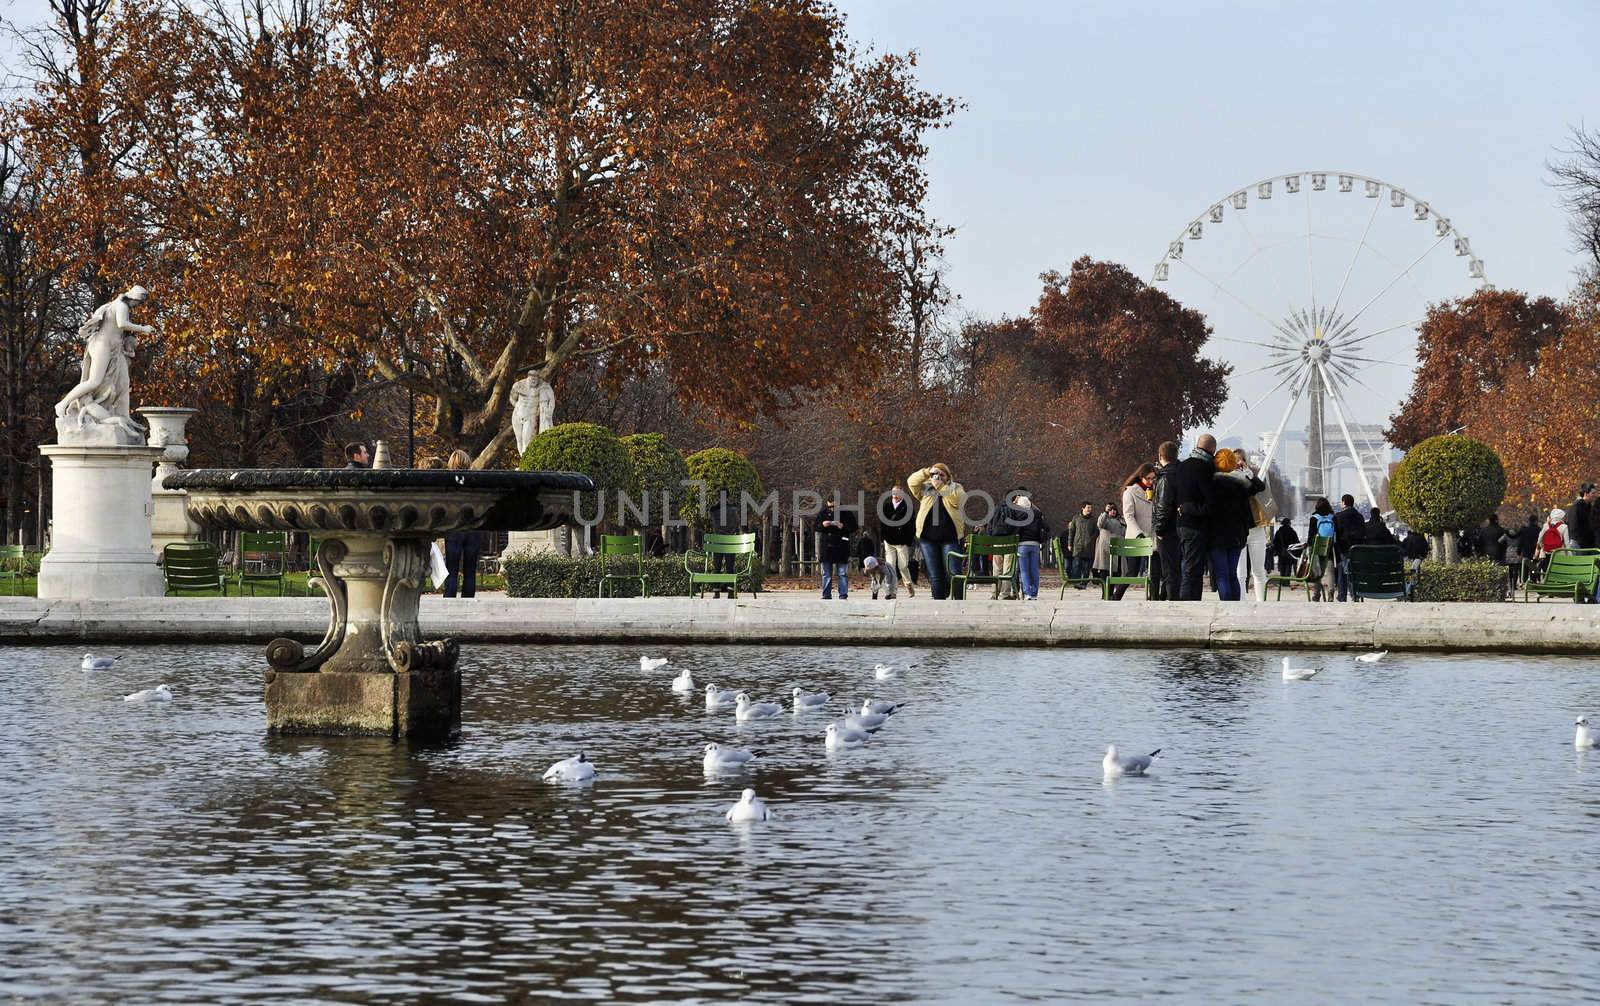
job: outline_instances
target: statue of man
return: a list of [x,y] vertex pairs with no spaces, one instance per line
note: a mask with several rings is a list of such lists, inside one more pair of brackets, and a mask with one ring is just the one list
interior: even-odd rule
[[103,424],[117,426],[136,436],[143,434],[131,418],[129,398],[130,386],[130,363],[137,350],[136,335],[154,333],[154,328],[132,322],[132,312],[147,300],[148,294],[144,287],[136,285],[115,299],[98,307],[80,327],[79,335],[85,346],[80,371],[81,380],[54,406],[57,418],[76,418],[78,425]]
[[512,408],[511,422],[516,440],[519,456],[524,452],[534,436],[552,427],[555,404],[554,388],[536,373],[529,373],[513,385],[511,390]]

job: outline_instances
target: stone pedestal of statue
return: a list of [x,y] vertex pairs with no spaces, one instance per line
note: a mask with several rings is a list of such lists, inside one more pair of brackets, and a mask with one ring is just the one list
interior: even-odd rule
[[42,558],[38,580],[38,597],[59,599],[110,599],[164,595],[164,582],[152,550],[152,467],[164,450],[141,445],[109,444],[44,445],[39,449],[52,465],[51,550]]
[[564,527],[541,531],[517,531],[509,533],[505,555],[524,553],[535,554],[567,554],[563,546],[563,538],[566,534]]

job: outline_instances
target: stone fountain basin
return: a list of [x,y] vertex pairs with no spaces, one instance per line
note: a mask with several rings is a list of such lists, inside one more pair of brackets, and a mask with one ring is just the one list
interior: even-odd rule
[[458,530],[537,530],[553,528],[572,516],[574,493],[594,489],[590,478],[579,473],[393,469],[191,469],[170,474],[163,482],[164,488],[186,490],[189,516],[204,524],[230,530],[271,530],[382,535],[388,537],[434,537]]

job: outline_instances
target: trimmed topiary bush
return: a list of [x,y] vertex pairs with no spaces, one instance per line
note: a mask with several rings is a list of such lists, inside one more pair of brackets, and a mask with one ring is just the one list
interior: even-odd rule
[[568,423],[555,426],[537,435],[529,443],[518,466],[522,470],[574,471],[587,475],[593,480],[596,490],[579,494],[579,514],[591,522],[600,507],[599,499],[604,498],[606,516],[614,518],[618,491],[638,497],[637,480],[629,451],[609,429],[592,423]]
[[[688,456],[687,465],[690,479],[703,483],[706,502],[714,501],[719,491],[726,488],[733,502],[738,503],[742,492],[759,501],[764,493],[761,478],[755,468],[745,457],[729,449],[712,447]],[[692,524],[706,527],[705,516],[701,512],[701,496],[698,486],[689,488],[680,511],[682,518]]]
[[[599,557],[570,558],[547,553],[524,553],[505,557],[502,562],[508,596],[515,597],[597,597],[601,573]],[[643,565],[650,596],[687,596],[689,581],[682,556],[645,560]],[[761,590],[763,572],[759,558],[753,565],[751,577],[740,580],[740,592]],[[638,596],[638,582],[611,581],[617,597]],[[612,572],[631,571],[634,567],[633,559],[611,560]]]
[[1435,436],[1412,448],[1392,476],[1388,495],[1400,519],[1426,535],[1437,536],[1475,528],[1499,507],[1506,491],[1506,474],[1500,458],[1489,445],[1462,435]]
[[1504,599],[1507,580],[1506,567],[1484,558],[1475,558],[1452,564],[1429,560],[1423,562],[1415,599],[1421,601],[1448,602],[1497,602]]
[[[663,500],[681,499],[687,491],[684,483],[690,476],[684,456],[658,433],[640,433],[621,438],[621,442],[630,454],[637,484],[642,496],[636,503],[646,506],[645,524],[653,526],[665,523],[667,516],[663,511]],[[629,523],[635,519],[632,513],[623,515]]]

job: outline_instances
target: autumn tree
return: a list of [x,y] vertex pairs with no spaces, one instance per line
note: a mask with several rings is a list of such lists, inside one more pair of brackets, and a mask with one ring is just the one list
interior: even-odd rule
[[1410,392],[1391,421],[1386,434],[1394,445],[1407,449],[1425,439],[1471,425],[1490,394],[1502,388],[1510,377],[1532,369],[1542,347],[1559,340],[1567,320],[1561,306],[1547,297],[1532,299],[1522,292],[1507,290],[1479,290],[1469,296],[1431,306],[1418,332],[1418,366]]

